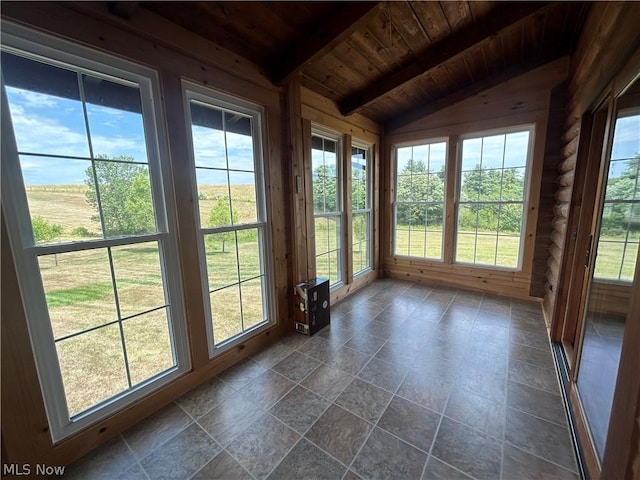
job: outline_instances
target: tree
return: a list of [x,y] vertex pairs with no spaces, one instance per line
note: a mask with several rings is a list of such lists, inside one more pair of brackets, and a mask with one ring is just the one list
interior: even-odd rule
[[336,176],[334,171],[333,173],[327,165],[321,165],[314,171],[313,188],[313,195],[314,213],[334,212],[337,211],[337,203]]
[[490,202],[522,201],[524,197],[524,177],[514,169],[496,170],[483,170],[478,164],[474,169],[464,173],[461,191],[461,201],[479,202],[466,204],[459,212],[458,225],[463,229],[493,231],[520,233],[522,218],[522,207],[518,204],[502,204]]
[[[98,192],[106,236],[136,235],[153,232],[156,228],[149,175],[146,167],[132,163],[133,158],[125,156],[117,156],[110,159],[105,155],[99,155],[94,163],[98,186],[97,190],[92,166],[86,169],[87,178],[84,183],[90,188],[86,193],[87,202],[98,211]],[[92,216],[92,220],[99,222],[101,217],[97,214]]]
[[439,172],[429,171],[423,161],[410,159],[398,175],[396,197],[398,204],[397,220],[399,224],[405,225],[426,226],[441,225],[443,220],[443,208],[440,202],[444,202],[444,184],[445,174],[444,165]]
[[[231,209],[228,195],[216,200],[210,212],[209,219],[209,227],[215,227],[232,225],[238,222],[237,212]],[[222,252],[225,253],[225,242],[233,238],[234,232],[223,232],[207,236],[208,245],[213,249],[213,240],[218,238],[222,243]]]
[[640,230],[640,205],[632,203],[625,203],[620,200],[632,200],[640,196],[640,179],[637,178],[640,172],[640,154],[636,154],[634,158],[627,160],[625,168],[618,177],[610,178],[608,180],[605,198],[607,201],[603,214],[601,232],[610,235],[619,235],[624,233],[628,229],[633,232]]
[[63,229],[61,225],[57,224],[52,224],[48,222],[41,216],[34,216],[32,219],[32,226],[35,243],[45,243],[55,239],[63,233]]

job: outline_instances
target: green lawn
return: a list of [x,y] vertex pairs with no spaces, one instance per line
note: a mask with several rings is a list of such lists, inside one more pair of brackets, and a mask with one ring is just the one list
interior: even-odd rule
[[[169,335],[168,316],[162,278],[158,247],[155,242],[141,244],[111,248],[111,254],[121,318],[129,317],[122,322],[122,333],[117,322],[118,316],[107,248],[43,256],[39,261],[54,337],[59,340],[56,345],[70,413],[76,414],[128,388],[121,336],[124,340],[132,384],[136,384],[174,365]],[[210,290],[217,290],[211,294],[214,337],[219,343],[263,320],[259,249],[256,229],[239,233],[237,252],[233,232],[223,243],[220,235],[210,235],[205,242]],[[31,212],[63,227],[63,233],[55,241],[88,240],[73,233],[79,225],[97,234],[101,227],[91,218],[95,213],[85,199],[85,186],[57,186],[52,187],[30,187],[27,193]],[[232,200],[240,221],[255,217],[255,202],[253,188],[240,185],[232,190]],[[205,226],[208,219],[208,213],[218,197],[229,193],[220,187],[203,187],[200,205]],[[77,336],[72,335],[89,329],[95,329]]]

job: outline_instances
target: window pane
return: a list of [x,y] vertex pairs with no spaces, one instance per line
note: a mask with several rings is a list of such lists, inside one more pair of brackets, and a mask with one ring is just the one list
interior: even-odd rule
[[476,241],[476,254],[475,263],[495,265],[497,239],[495,235],[482,234],[478,234]]
[[328,221],[328,247],[329,251],[335,250],[339,248],[340,242],[340,235],[341,235],[339,222],[342,220],[338,217],[331,217],[327,219]]
[[496,259],[497,264],[502,266],[516,268],[518,263],[518,257],[520,238],[512,236],[499,236],[498,238],[497,261]]
[[328,254],[324,253],[326,254],[316,255],[316,274],[318,277],[330,279],[330,269],[329,262],[330,260]]
[[633,281],[637,259],[639,246],[638,243],[627,243],[624,256],[624,260],[620,274],[620,280]]
[[233,231],[221,233],[211,234],[204,235],[205,251],[207,263],[207,269],[209,286],[209,290],[214,290],[229,285],[234,284],[238,282],[238,264],[237,247],[235,239],[235,233]]
[[410,250],[409,254],[412,256],[425,257],[426,253],[426,236],[424,228],[416,227],[412,227],[410,233],[411,237]]
[[601,236],[597,248],[597,253],[598,261],[596,262],[594,276],[598,278],[614,279],[618,279],[620,274],[620,267],[622,263],[624,252],[624,242],[606,240]]
[[174,366],[175,362],[173,357],[166,307],[149,313],[125,320],[123,324],[123,329],[132,385],[142,382],[153,376]]
[[252,133],[251,119],[240,114],[225,112],[226,144],[229,165],[228,168],[236,170],[254,171],[254,157]]
[[213,167],[227,169],[227,164],[224,131],[222,121],[222,111],[218,109],[193,102],[191,102],[190,106],[192,122],[192,135],[194,151],[195,165],[198,167]]
[[20,153],[36,153],[50,155],[75,156],[89,158],[89,147],[77,77],[75,72],[27,59],[3,52],[2,57],[2,68],[17,146]]
[[111,248],[121,316],[123,318],[162,306],[166,304],[158,246],[156,242],[115,247]]
[[200,214],[200,220],[202,228],[209,227],[231,225],[231,214],[229,198],[229,192],[227,172],[220,170],[196,169],[198,197],[198,201]]
[[56,347],[70,416],[73,416],[123,391],[129,387],[126,372],[125,362],[119,326],[115,323],[56,343]]
[[88,179],[88,186],[87,199],[92,205],[97,202],[101,206],[106,238],[111,237],[146,234],[156,232],[156,226],[149,173],[148,167],[124,162],[102,161],[94,161],[94,169],[97,180],[97,193],[93,178]]
[[523,132],[515,132],[506,135],[504,166],[505,168],[512,167],[525,167],[527,163],[527,155],[529,138],[529,134],[528,130]]
[[469,263],[473,263],[475,260],[476,238],[475,234],[469,234],[457,233],[456,252],[456,261],[461,262]]
[[230,171],[229,176],[232,208],[234,213],[233,218],[233,224],[254,223],[258,221],[255,184],[255,176],[253,173],[241,172],[236,172]]
[[102,228],[93,190],[86,185],[88,181],[93,186],[91,162],[87,160],[80,160],[40,157],[21,155],[20,160],[34,235],[35,244],[54,244],[63,242],[102,238]]
[[248,230],[242,230],[237,232],[238,244],[238,253],[240,264],[240,277],[243,280],[257,276],[261,274],[260,251],[258,240],[258,229],[250,229]]
[[242,303],[242,309],[245,329],[250,328],[266,320],[267,319],[263,307],[263,300],[262,287],[263,277],[258,278],[241,283]]
[[474,139],[464,139],[462,145],[462,158],[461,171],[469,171],[480,167],[482,154],[482,139],[478,138]]
[[444,170],[446,162],[446,142],[430,144],[429,155],[429,166],[428,170],[433,173],[444,173]]
[[432,215],[430,211],[428,212],[427,217],[426,248],[426,258],[441,258],[442,254],[442,232],[443,226],[442,217],[443,205],[434,205],[429,207],[430,209],[432,206],[436,214]]
[[396,225],[394,243],[395,255],[409,255],[409,230],[399,225]]
[[505,139],[505,135],[496,135],[496,136],[483,137],[482,148],[482,156],[481,161],[483,169],[489,169],[502,168],[503,164],[503,159]]
[[524,190],[525,168],[514,168],[510,169],[504,169],[502,176],[501,200],[506,201],[524,201]]
[[110,322],[118,319],[107,249],[94,249],[83,251],[40,256],[38,260],[54,338],[59,338]]
[[140,93],[139,88],[124,85],[87,75],[82,75],[83,86],[85,95],[88,120],[94,158],[116,158],[122,161],[133,161],[146,163],[147,159]]
[[[530,132],[530,130],[463,140],[462,167],[457,217],[458,221],[458,249],[456,255],[456,261],[469,262],[513,268],[517,267],[519,255],[519,240],[525,215],[524,206],[525,178]],[[466,237],[471,234],[478,237],[473,243],[473,256],[470,247],[470,239]],[[514,242],[509,234],[517,235]],[[500,241],[495,239],[500,234],[508,234],[500,236]]]
[[211,293],[211,301],[213,324],[214,343],[219,344],[242,332],[243,330],[240,302],[239,287],[237,284]]

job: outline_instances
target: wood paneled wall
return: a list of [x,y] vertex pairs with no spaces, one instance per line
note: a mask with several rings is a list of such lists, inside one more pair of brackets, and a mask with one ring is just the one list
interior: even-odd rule
[[[439,284],[522,298],[530,298],[532,285],[537,285],[536,293],[540,292],[540,276],[540,260],[534,264],[534,252],[548,248],[550,226],[540,224],[538,217],[541,203],[546,206],[549,202],[549,174],[542,184],[544,164],[553,163],[558,158],[551,145],[547,150],[546,145],[550,138],[553,145],[559,143],[548,130],[547,124],[556,125],[562,97],[561,90],[556,92],[551,104],[552,90],[566,79],[570,59],[565,57],[530,72],[502,85],[485,91],[474,97],[442,110],[397,130],[386,132],[383,162],[383,231],[381,240],[384,272],[389,276],[434,284]],[[456,163],[456,143],[459,135],[521,125],[533,124],[535,128],[535,138],[532,157],[527,215],[524,233],[522,269],[515,271],[452,263],[453,244],[445,244],[445,262],[436,262],[417,258],[399,257],[391,254],[393,213],[390,206],[393,199],[393,169],[392,146],[400,143],[446,137],[450,138],[448,163]],[[454,212],[451,200],[447,216],[452,217]],[[451,243],[453,231],[448,231],[448,237]],[[447,185],[448,190],[452,194],[453,185]]]
[[[53,445],[50,436],[20,294],[3,216],[2,223],[2,318],[2,461],[9,463],[46,463],[52,465],[68,464],[233,364],[265,347],[291,328],[291,285],[293,266],[290,252],[294,251],[291,232],[290,170],[283,144],[284,94],[269,82],[257,66],[219,47],[148,12],[141,12],[130,22],[109,14],[106,3],[84,3],[66,4],[17,2],[3,5],[2,19],[24,25],[148,66],[157,71],[160,79],[163,109],[165,114],[171,170],[166,174],[174,187],[179,249],[192,369],[175,381],[157,390],[147,397],[84,430]],[[250,101],[264,108],[264,156],[268,183],[266,191],[271,234],[276,240],[271,243],[271,269],[274,283],[276,324],[211,360],[208,355],[198,256],[194,246],[197,233],[189,175],[187,133],[180,81],[184,78]]]
[[[347,117],[341,114],[336,103],[304,87],[300,87],[300,112],[303,123],[303,139],[310,139],[312,125],[326,128],[343,136],[343,177],[350,181],[350,169],[351,141],[359,141],[371,146],[372,184],[371,192],[373,228],[372,235],[373,261],[372,270],[353,279],[349,261],[349,252],[343,257],[348,265],[345,284],[332,290],[330,294],[330,302],[334,304],[372,281],[379,276],[380,266],[380,162],[381,125],[357,113]],[[313,224],[311,162],[310,158],[305,158],[304,179],[302,183],[307,186],[305,196],[308,207],[307,216],[307,252],[314,250]],[[345,249],[351,250],[350,221],[345,221],[346,227],[342,239]],[[308,254],[308,272],[312,272],[310,276],[315,276],[315,252]],[[351,218],[350,202],[345,201],[345,218]],[[310,143],[305,149],[304,154],[310,156]],[[344,200],[350,198],[350,192],[344,192]]]
[[[586,162],[590,153],[588,145],[580,145],[581,131],[583,127],[583,116],[601,102],[607,86],[633,51],[637,49],[640,42],[640,31],[637,27],[637,20],[640,15],[640,5],[636,2],[597,2],[592,5],[575,53],[572,57],[569,76],[567,114],[564,125],[562,155],[558,168],[558,188],[555,198],[552,240],[547,272],[547,289],[543,304],[545,315],[555,325],[551,336],[558,341],[561,334],[557,328],[564,316],[569,294],[570,269],[574,255],[584,255],[584,251],[575,251],[573,233],[578,227],[576,215],[572,215],[575,204],[582,203],[576,196],[583,193],[573,191],[577,162]],[[594,171],[586,174],[598,174]]]

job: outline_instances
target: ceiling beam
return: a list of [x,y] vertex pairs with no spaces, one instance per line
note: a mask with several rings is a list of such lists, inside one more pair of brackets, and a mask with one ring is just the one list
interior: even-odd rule
[[548,52],[543,57],[518,64],[508,68],[502,72],[491,75],[484,79],[475,82],[466,87],[458,90],[437,100],[425,103],[396,115],[384,122],[384,129],[386,133],[396,130],[413,122],[419,120],[444,108],[448,107],[472,97],[484,91],[498,86],[517,77],[562,57],[568,54],[567,48],[563,48]]
[[550,4],[543,2],[525,3],[519,2],[498,5],[487,17],[479,20],[472,26],[453,34],[429,48],[421,54],[419,60],[413,60],[400,69],[374,81],[361,91],[347,97],[338,104],[342,115],[349,115],[354,113],[373,102],[380,97],[385,95],[452,58],[461,54],[485,40],[495,35],[500,31],[520,23]]
[[139,5],[139,2],[135,1],[107,1],[109,12],[117,16],[126,20],[129,20]]
[[379,2],[356,1],[358,2],[346,2],[311,32],[305,32],[303,36],[287,46],[286,52],[272,59],[271,76],[274,84],[282,85],[304,68],[305,65],[326,54],[339,43],[350,35],[365,19],[370,14],[380,6]]

